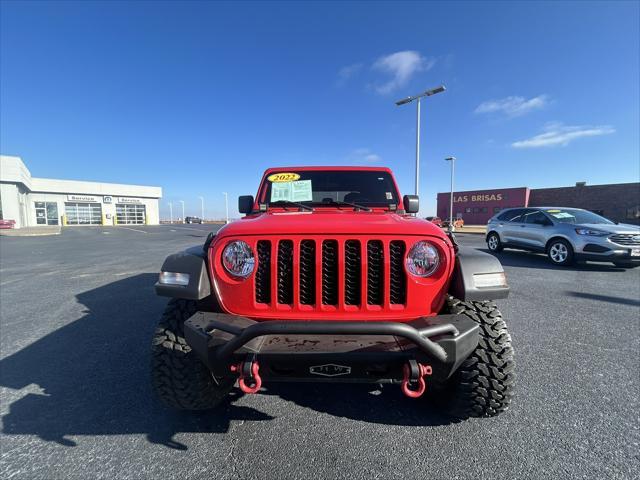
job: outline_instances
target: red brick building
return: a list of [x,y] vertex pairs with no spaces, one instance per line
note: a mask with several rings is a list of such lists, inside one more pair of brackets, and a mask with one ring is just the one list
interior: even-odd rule
[[[454,192],[454,217],[462,217],[466,224],[482,225],[487,223],[488,219],[504,208],[530,206],[554,206],[583,208],[604,216],[614,221],[625,223],[640,224],[640,183],[609,184],[588,186],[583,183],[576,183],[577,186],[539,189],[530,189],[526,187],[517,188]],[[438,193],[437,200],[437,215],[443,219],[449,217],[449,205],[450,193]]]

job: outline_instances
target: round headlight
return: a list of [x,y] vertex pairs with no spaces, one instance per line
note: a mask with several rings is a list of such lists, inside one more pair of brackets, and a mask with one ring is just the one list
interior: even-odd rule
[[426,241],[419,241],[413,245],[408,254],[406,260],[406,267],[409,273],[416,276],[423,277],[429,276],[435,272],[439,264],[439,256],[438,251],[433,245]]
[[243,241],[237,240],[229,243],[224,249],[222,255],[222,263],[227,272],[233,276],[241,278],[247,278],[253,271],[255,263],[255,259],[252,251],[249,245]]

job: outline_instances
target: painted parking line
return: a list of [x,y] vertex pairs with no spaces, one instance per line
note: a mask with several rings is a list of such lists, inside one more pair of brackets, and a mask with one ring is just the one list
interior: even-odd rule
[[118,226],[119,229],[125,229],[142,233],[148,234],[149,232],[147,231],[136,229],[128,227]]
[[178,229],[191,230],[198,231],[203,233],[207,233],[209,231],[206,229],[202,228],[202,229],[186,227],[177,227],[175,226],[171,228],[174,229]]

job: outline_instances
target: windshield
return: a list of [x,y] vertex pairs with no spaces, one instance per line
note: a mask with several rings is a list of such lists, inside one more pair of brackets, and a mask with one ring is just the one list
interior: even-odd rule
[[302,171],[288,170],[286,171],[269,175],[265,181],[265,187],[261,196],[260,203],[296,202],[314,206],[329,205],[346,202],[366,207],[387,207],[391,204],[398,206],[398,194],[392,177],[388,172],[378,171]]
[[554,221],[562,223],[583,224],[614,224],[613,222],[599,215],[588,211],[576,209],[546,209],[545,213],[552,217]]

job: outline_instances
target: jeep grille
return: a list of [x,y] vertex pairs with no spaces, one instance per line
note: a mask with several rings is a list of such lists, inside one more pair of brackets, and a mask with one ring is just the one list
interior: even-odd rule
[[[319,307],[319,301],[324,306],[348,306],[352,308],[362,308],[364,303],[370,306],[394,305],[398,308],[405,304],[407,284],[404,262],[406,247],[404,240],[385,240],[373,239],[367,240],[305,239],[296,244],[291,239],[280,239],[275,241],[261,240],[257,241],[257,254],[258,264],[254,279],[255,301],[260,304],[270,304],[272,300],[272,285],[276,285],[275,296],[278,304],[282,305]],[[273,259],[274,254],[276,261],[274,266]],[[294,299],[296,290],[298,294]]]

